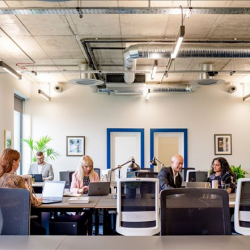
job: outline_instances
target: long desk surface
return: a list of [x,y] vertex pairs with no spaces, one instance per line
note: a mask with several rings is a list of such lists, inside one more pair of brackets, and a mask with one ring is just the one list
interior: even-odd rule
[[250,236],[239,236],[233,235],[231,236],[153,236],[149,237],[139,236],[99,236],[93,238],[93,236],[0,236],[0,248],[5,250],[10,249],[44,249],[53,250],[57,249],[61,250],[78,249],[89,249],[130,250],[143,250],[147,249],[162,250],[168,250],[172,249],[179,250],[201,250],[199,249],[208,250],[214,249],[241,250],[248,250],[250,245]]

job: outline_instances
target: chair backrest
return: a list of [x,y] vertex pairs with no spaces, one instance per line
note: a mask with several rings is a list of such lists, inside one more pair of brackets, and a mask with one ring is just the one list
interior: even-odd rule
[[186,167],[188,168],[182,168],[181,172],[179,172],[182,177],[183,181],[186,181],[186,177],[188,169],[189,170],[195,170],[195,168],[190,168]]
[[229,200],[227,192],[225,190],[219,189],[184,188],[182,189],[173,189],[163,190],[161,193],[161,235],[231,235],[231,227],[229,207]]
[[100,180],[101,174],[101,169],[99,168],[94,168],[94,171],[98,173],[99,177]]
[[0,218],[3,217],[0,221],[0,235],[29,235],[30,219],[30,193],[27,189],[5,188],[0,188]]
[[208,177],[208,173],[207,171],[193,170],[187,170],[186,182],[207,182]]
[[137,177],[142,178],[157,178],[158,174],[158,172],[142,172],[138,171],[136,174]]
[[186,182],[186,188],[211,188],[210,182]]
[[236,198],[235,202],[234,219],[234,228],[236,232],[245,235],[250,235],[250,178],[240,178],[237,183]]
[[65,188],[68,188],[66,189],[70,188],[71,181],[72,179],[70,181],[70,175],[71,175],[76,171],[64,170],[59,170],[59,181],[66,181]]
[[156,234],[160,231],[159,210],[159,180],[156,178],[126,178],[124,179],[119,179],[117,183],[117,210],[116,231],[122,235],[131,236],[150,236]]

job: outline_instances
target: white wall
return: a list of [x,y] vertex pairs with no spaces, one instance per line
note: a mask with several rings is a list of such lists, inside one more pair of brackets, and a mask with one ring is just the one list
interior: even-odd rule
[[11,131],[12,135],[12,141],[14,141],[14,93],[17,93],[23,97],[26,98],[30,97],[31,89],[31,85],[28,81],[24,80],[19,80],[15,78],[7,73],[4,73],[0,75],[0,153],[4,148],[4,130],[8,130]]
[[[61,156],[58,160],[52,163],[56,173],[61,169],[76,169],[80,157],[66,157],[66,136],[86,136],[86,153],[93,158],[95,167],[106,169],[107,154],[106,143],[106,128],[145,128],[145,165],[149,161],[150,141],[149,134],[151,128],[188,128],[188,166],[203,170],[208,170],[214,156],[214,134],[232,134],[233,154],[226,157],[230,164],[237,165],[241,164],[250,174],[250,129],[250,101],[243,102],[240,87],[237,93],[231,94],[226,92],[227,85],[206,86],[202,87],[195,93],[168,93],[151,95],[147,102],[144,97],[128,96],[119,96],[96,94],[92,93],[88,87],[68,85],[62,86],[65,90],[59,94],[51,91],[52,101],[48,102],[37,95],[37,85],[33,85],[32,92],[32,97],[28,104],[30,108],[32,125],[32,137],[38,140],[41,136],[50,135],[53,139],[49,146],[60,152]],[[24,167],[28,168],[28,163]]]

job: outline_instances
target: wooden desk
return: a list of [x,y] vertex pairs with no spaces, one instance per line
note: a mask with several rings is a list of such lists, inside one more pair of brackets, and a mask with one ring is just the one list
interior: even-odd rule
[[231,235],[233,236],[150,236],[146,237],[140,236],[104,236],[100,237],[78,236],[0,236],[0,249],[43,249],[54,250],[83,249],[122,250],[143,250],[147,249],[162,250],[181,250],[185,249],[190,250],[201,250],[199,249],[208,250],[214,249],[219,250],[219,249],[236,250],[248,250],[249,248],[250,236],[238,236]]

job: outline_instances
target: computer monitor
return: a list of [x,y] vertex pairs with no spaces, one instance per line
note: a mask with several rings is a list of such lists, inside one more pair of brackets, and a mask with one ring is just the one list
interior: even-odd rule
[[186,182],[207,182],[208,176],[208,172],[206,171],[192,170],[188,170],[187,173]]

